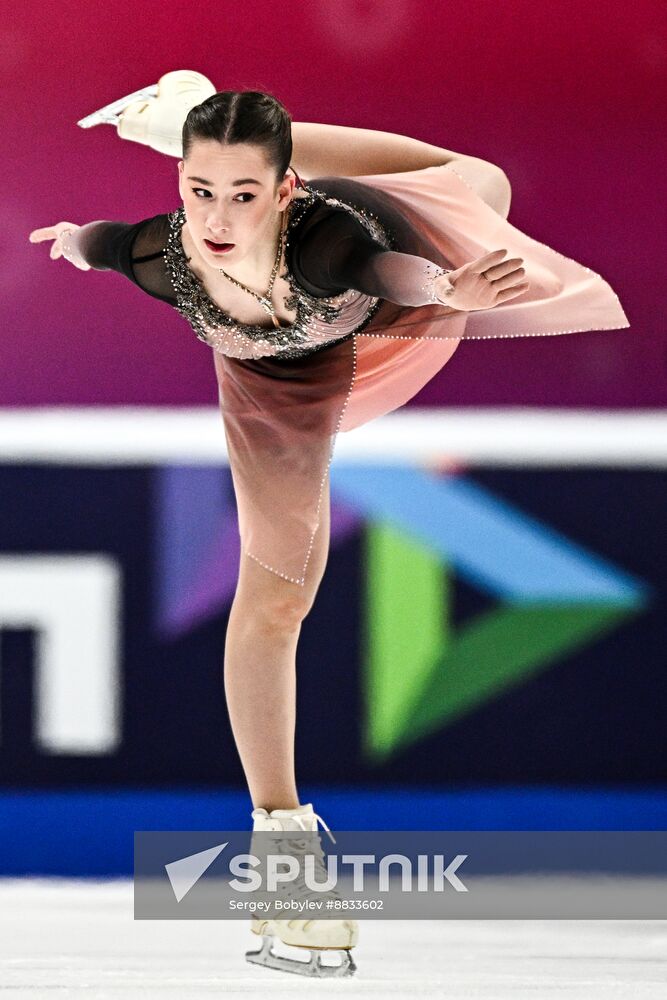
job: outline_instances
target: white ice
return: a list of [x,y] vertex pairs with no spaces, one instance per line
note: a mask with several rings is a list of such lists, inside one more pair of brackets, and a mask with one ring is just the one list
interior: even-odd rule
[[86,880],[0,879],[0,999],[74,997],[155,1000],[195,1000],[200,997],[283,997],[343,994],[347,997],[430,997],[495,1000],[605,1000],[667,997],[667,921],[611,920],[359,920],[360,939],[353,953],[358,971],[351,979],[317,980],[251,966],[243,957],[246,950],[259,946],[259,939],[249,931],[249,920],[134,920],[132,880],[97,882]]

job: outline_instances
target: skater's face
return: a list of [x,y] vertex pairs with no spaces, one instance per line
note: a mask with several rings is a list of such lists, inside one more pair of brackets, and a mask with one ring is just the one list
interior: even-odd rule
[[[190,236],[205,262],[215,268],[224,267],[225,261],[235,265],[246,257],[252,261],[268,241],[274,247],[280,221],[280,214],[288,206],[295,183],[294,177],[286,176],[281,182],[277,182],[275,169],[268,161],[263,147],[249,143],[226,145],[214,140],[195,140],[185,161],[179,161],[179,188]],[[215,248],[232,244],[227,250]]]

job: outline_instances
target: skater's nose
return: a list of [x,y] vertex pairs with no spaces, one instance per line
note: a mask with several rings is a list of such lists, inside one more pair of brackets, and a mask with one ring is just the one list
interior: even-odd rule
[[206,219],[206,226],[213,236],[220,234],[228,233],[229,227],[227,220],[219,211],[211,211]]
[[213,237],[218,238],[216,237],[220,236],[227,234],[230,228],[226,225],[210,221],[207,221],[207,228]]

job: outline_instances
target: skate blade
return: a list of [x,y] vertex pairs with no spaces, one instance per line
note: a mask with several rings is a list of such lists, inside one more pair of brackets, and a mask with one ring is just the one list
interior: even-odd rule
[[158,90],[158,85],[154,84],[132,93],[109,104],[81,119],[76,124],[85,129],[100,124],[118,124],[120,113],[129,105],[146,98],[157,96]]
[[[290,972],[315,978],[336,978],[352,976],[356,971],[356,966],[350,953],[349,949],[326,949],[330,952],[338,952],[343,960],[337,964],[326,964],[322,962],[323,954],[317,949],[303,948],[304,953],[310,953],[310,958],[306,961],[277,954],[272,947],[277,944],[272,937],[264,935],[261,948],[257,951],[247,951],[245,955],[247,961],[273,970]],[[281,943],[283,948],[291,947]]]

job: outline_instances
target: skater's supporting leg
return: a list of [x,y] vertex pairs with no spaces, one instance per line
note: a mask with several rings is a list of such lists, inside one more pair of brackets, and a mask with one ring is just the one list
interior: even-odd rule
[[242,554],[239,580],[228,623],[225,646],[224,679],[229,718],[254,808],[262,807],[270,811],[277,808],[296,808],[299,804],[294,765],[294,747],[296,704],[296,650],[302,622],[312,606],[327,562],[330,530],[330,510],[328,480],[324,487],[320,523],[314,539],[304,587],[298,586],[268,571],[253,559]]

